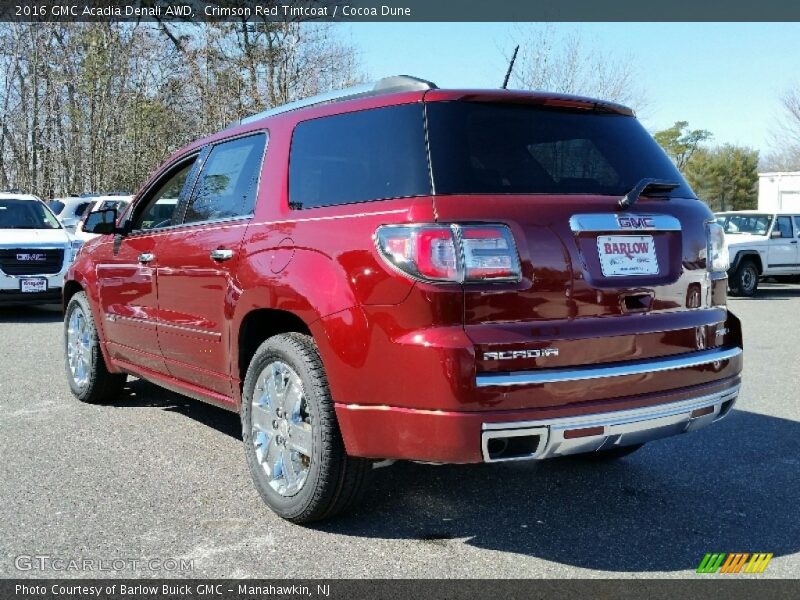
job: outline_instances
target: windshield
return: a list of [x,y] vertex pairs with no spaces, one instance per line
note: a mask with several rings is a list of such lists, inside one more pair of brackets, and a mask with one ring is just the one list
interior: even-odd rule
[[0,229],[61,229],[57,219],[43,203],[33,200],[0,200]]
[[749,214],[747,215],[718,215],[716,220],[723,228],[726,234],[742,234],[765,235],[769,229],[772,219],[772,215],[756,214]]
[[428,132],[434,188],[437,194],[598,194],[623,196],[643,178],[655,178],[679,183],[678,187],[666,193],[678,197],[696,197],[671,161],[636,119],[629,116],[535,106],[470,102],[432,102],[427,104]]

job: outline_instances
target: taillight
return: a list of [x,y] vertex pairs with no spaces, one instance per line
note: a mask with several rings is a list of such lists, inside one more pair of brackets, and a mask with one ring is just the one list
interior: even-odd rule
[[521,274],[519,258],[510,229],[503,225],[418,224],[414,225],[392,225],[382,226],[377,229],[375,239],[380,254],[386,262],[413,277],[429,281],[454,282],[519,281]]

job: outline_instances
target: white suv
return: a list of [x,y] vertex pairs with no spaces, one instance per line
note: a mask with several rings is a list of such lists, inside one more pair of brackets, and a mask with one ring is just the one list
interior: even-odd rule
[[72,238],[49,208],[40,200],[22,195],[2,194],[0,198],[0,305],[5,304],[23,303],[27,304],[60,303],[64,275],[73,258]]
[[728,244],[731,260],[729,275],[729,287],[732,295],[753,296],[757,291],[759,278],[766,277],[787,278],[800,276],[800,213],[752,211],[737,211],[716,213],[717,222],[723,226]]

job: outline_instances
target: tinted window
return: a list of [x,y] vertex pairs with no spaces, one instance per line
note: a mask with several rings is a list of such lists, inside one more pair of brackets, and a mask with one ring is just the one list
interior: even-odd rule
[[431,190],[425,143],[423,111],[421,104],[410,104],[343,114],[299,123],[293,133],[289,170],[289,186],[290,206],[296,209],[429,194]]
[[255,204],[259,174],[266,142],[266,135],[260,134],[221,143],[213,147],[201,172],[196,188],[186,212],[184,222],[195,222],[242,216],[252,214]]
[[429,141],[434,185],[437,193],[476,193],[625,194],[644,177],[670,180],[681,184],[670,195],[695,197],[670,160],[635,118],[623,115],[561,110],[543,107],[463,102],[432,102],[427,105]]
[[85,213],[87,209],[92,203],[91,202],[87,202],[85,203],[81,203],[77,205],[74,212],[75,216],[81,216]]
[[176,210],[181,193],[184,188],[188,176],[195,162],[196,158],[180,166],[164,177],[157,185],[156,189],[147,201],[144,210],[134,219],[133,229],[147,230],[160,228],[172,225],[176,214]]
[[800,216],[795,216],[794,219],[795,230],[798,232],[798,237],[800,237]]
[[52,201],[49,205],[49,206],[54,213],[58,215],[62,212],[65,206],[66,205],[62,202],[58,201]]
[[781,216],[777,218],[775,226],[774,231],[780,231],[781,237],[785,238],[789,238],[793,237],[791,218],[787,216]]

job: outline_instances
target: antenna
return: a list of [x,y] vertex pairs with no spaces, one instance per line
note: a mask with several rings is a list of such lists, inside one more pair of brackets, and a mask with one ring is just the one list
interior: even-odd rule
[[511,60],[502,85],[502,89],[507,89],[508,82],[519,50],[520,45],[517,45],[512,56]]

